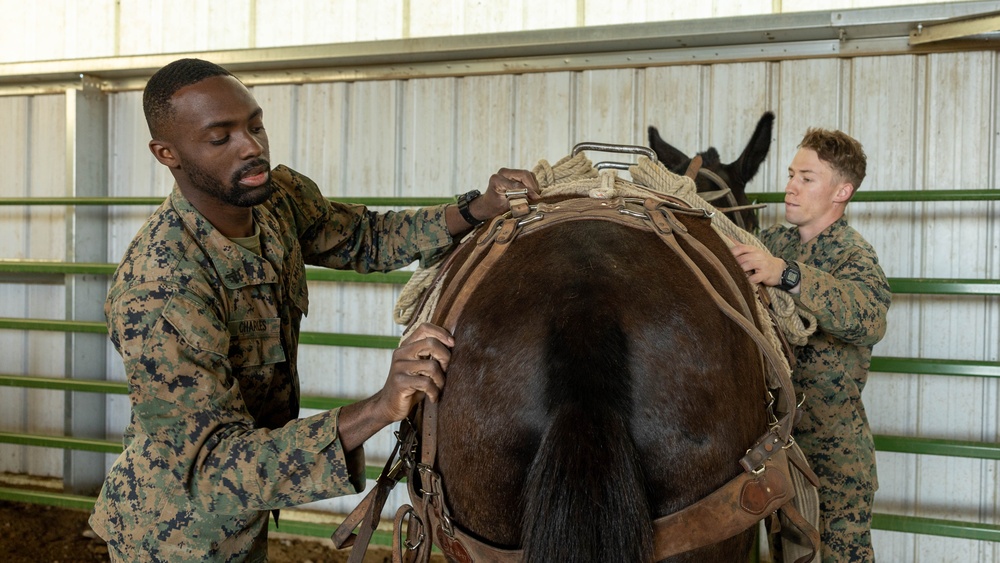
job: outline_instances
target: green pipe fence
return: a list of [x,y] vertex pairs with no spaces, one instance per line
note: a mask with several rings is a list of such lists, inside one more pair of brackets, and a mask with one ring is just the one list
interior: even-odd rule
[[[954,201],[960,202],[971,201],[1000,201],[1000,190],[992,189],[944,190],[899,190],[873,191],[861,189],[851,198],[851,202],[910,202],[914,203]],[[784,192],[761,192],[746,194],[750,201],[757,203],[780,203],[784,201]]]
[[[990,189],[920,190],[893,190],[875,191],[863,189],[858,191],[852,198],[852,202],[935,202],[1000,201],[1000,190]],[[37,206],[41,205],[58,206],[149,206],[161,204],[166,197],[9,197],[0,199],[0,206]],[[454,198],[442,197],[364,197],[347,196],[327,198],[333,201],[360,204],[373,207],[414,207],[436,205],[452,202]],[[781,203],[784,199],[784,192],[754,192],[746,194],[750,201],[758,203]]]
[[[0,500],[72,509],[91,512],[96,501],[96,498],[69,494],[26,490],[8,487],[0,487]],[[269,531],[278,532],[309,537],[326,538],[330,536],[335,528],[341,522],[324,523],[296,520],[283,513],[279,529],[271,519],[269,523]],[[371,543],[376,545],[391,546],[392,532],[377,530],[373,534]]]
[[[1000,295],[1000,280],[983,279],[929,278],[888,278],[893,295],[984,295],[989,296]],[[112,275],[117,265],[112,263],[80,263],[42,260],[24,260],[0,259],[0,274],[50,275],[54,276],[77,275]],[[307,280],[321,282],[404,285],[412,277],[412,272],[402,271],[363,274],[355,272],[306,267]]]
[[[996,542],[1000,541],[1000,526],[959,521],[877,513],[873,517],[873,528],[888,531]],[[879,451],[913,454],[1000,460],[1000,444],[993,443],[883,435],[875,435],[875,444]],[[885,373],[909,373],[961,377],[1000,377],[1000,362],[915,358],[873,357],[871,371]],[[893,294],[925,295],[1000,296],[1000,280],[975,279],[889,278]],[[0,274],[51,277],[55,279],[70,275],[112,275],[117,264],[0,259]],[[99,380],[48,378],[0,373],[0,386],[73,392],[127,395],[127,385],[123,382]],[[856,202],[1000,201],[1000,190],[859,191],[852,199]],[[122,451],[120,442],[22,433],[0,432],[0,442],[30,446],[82,450],[116,454]],[[57,198],[0,198],[0,206],[67,205],[72,206],[159,205],[164,197],[127,197]],[[0,499],[91,511],[95,499],[77,495],[0,487]],[[395,349],[398,337],[356,334],[303,332],[300,342],[306,344],[386,349]],[[0,329],[98,333],[106,332],[105,324],[98,322],[13,318],[0,318]],[[412,274],[406,271],[383,274],[363,274],[314,268],[307,268],[307,280],[340,283],[406,284]],[[452,198],[416,197],[350,197],[329,199],[379,207],[407,207],[433,205],[450,202]],[[297,521],[284,518],[278,531],[314,537],[329,537],[332,527],[328,524]],[[350,404],[350,398],[302,396],[302,408],[326,410]],[[785,196],[781,192],[747,194],[751,201],[762,203],[781,203]],[[391,533],[376,531],[372,543],[390,546]],[[376,478],[382,467],[368,466],[365,473],[370,480]]]
[[[0,206],[36,206],[40,205],[57,206],[157,206],[164,202],[165,197],[13,197],[11,198],[0,198]],[[372,207],[416,207],[436,205],[453,202],[455,198],[437,197],[351,197],[347,198],[327,198],[333,201],[365,205]]]

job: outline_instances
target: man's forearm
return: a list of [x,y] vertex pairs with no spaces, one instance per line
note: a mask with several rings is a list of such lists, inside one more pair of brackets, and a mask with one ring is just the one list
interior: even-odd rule
[[375,408],[375,396],[341,407],[338,423],[338,432],[345,452],[349,452],[364,444],[365,441],[388,424],[384,417],[380,416]]

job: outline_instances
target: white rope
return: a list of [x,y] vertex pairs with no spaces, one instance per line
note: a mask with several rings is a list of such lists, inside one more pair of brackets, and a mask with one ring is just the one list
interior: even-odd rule
[[[693,207],[705,209],[713,213],[712,226],[721,234],[728,245],[733,247],[733,241],[756,247],[770,254],[769,250],[752,234],[738,227],[721,212],[698,195],[693,181],[686,183],[676,182],[677,175],[669,171],[660,163],[652,161],[645,157],[640,157],[637,164],[629,169],[634,180],[662,192],[681,199]],[[790,343],[799,346],[805,345],[809,336],[815,332],[817,324],[815,317],[807,311],[796,306],[791,295],[784,291],[773,287],[766,287],[780,328]]]
[[[692,207],[704,209],[712,213],[712,225],[730,247],[736,241],[768,251],[756,237],[737,226],[709,203],[698,196],[694,181],[690,178],[672,173],[661,164],[641,155],[637,164],[629,168],[633,183],[620,178],[614,169],[596,170],[583,152],[563,158],[553,166],[543,159],[533,169],[543,197],[573,195],[604,199],[619,197],[652,197],[669,195],[682,200]],[[816,318],[803,309],[796,307],[790,295],[783,291],[768,287],[778,325],[793,345],[804,345],[808,337],[815,331]],[[394,309],[394,322],[404,326],[410,324],[421,296],[432,283],[440,264],[426,268],[418,269],[403,289]],[[422,316],[427,317],[412,323],[414,327],[431,316],[436,302],[429,299]],[[759,301],[755,300],[764,319],[768,317]],[[780,349],[775,335],[774,344]]]

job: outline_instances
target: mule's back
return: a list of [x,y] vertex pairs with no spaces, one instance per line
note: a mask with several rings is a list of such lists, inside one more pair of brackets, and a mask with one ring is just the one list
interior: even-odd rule
[[[646,561],[652,559],[651,519],[691,505],[742,471],[737,461],[765,428],[763,370],[755,344],[718,310],[678,256],[654,234],[608,221],[571,221],[517,238],[473,293],[458,322],[447,386],[439,407],[438,463],[454,521],[492,544],[524,548],[527,560]],[[719,256],[747,299],[751,299],[749,284],[706,219],[682,218],[692,234]],[[744,561],[753,535],[748,533],[714,546],[680,556],[674,560]],[[712,269],[696,252],[689,252],[724,297],[734,305],[736,301]]]

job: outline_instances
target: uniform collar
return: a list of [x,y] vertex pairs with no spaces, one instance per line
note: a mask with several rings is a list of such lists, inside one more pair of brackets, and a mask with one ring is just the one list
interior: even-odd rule
[[[246,286],[278,282],[276,272],[268,261],[239,246],[221,233],[184,197],[176,183],[170,195],[170,205],[180,217],[186,228],[204,251],[206,256],[218,273],[219,277],[228,289],[235,289]],[[273,228],[269,223],[265,224],[257,206],[253,210],[255,220],[260,224],[262,251],[266,247],[273,248]]]
[[840,238],[843,231],[847,228],[848,224],[845,217],[841,216],[825,229],[816,236],[813,242],[818,243],[826,239],[833,238]]
[[813,246],[821,243],[830,238],[839,238],[844,230],[849,226],[845,217],[841,216],[813,238],[806,242],[802,242],[799,233],[799,226],[794,226],[787,231],[790,239],[800,246]]

